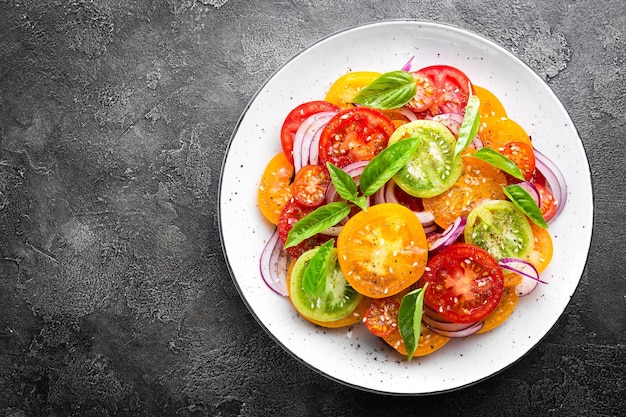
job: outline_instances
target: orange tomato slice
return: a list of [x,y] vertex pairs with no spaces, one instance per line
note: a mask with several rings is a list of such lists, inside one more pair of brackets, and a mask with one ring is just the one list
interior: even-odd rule
[[352,101],[361,90],[381,75],[379,72],[374,72],[354,71],[346,74],[337,79],[330,87],[324,100],[325,101],[332,103],[343,109],[353,107]]
[[257,199],[258,205],[261,212],[267,220],[274,224],[277,224],[282,210],[292,197],[292,190],[290,186],[291,180],[294,173],[294,167],[288,160],[284,153],[280,152],[271,159],[266,167],[259,184]]
[[480,138],[484,146],[500,152],[500,148],[503,148],[508,142],[524,142],[532,147],[532,143],[530,138],[526,131],[515,121],[507,117],[486,117],[481,119],[478,132]]
[[505,287],[501,300],[498,306],[490,315],[485,318],[483,327],[477,333],[484,333],[493,329],[505,322],[508,317],[512,314],[517,304],[519,299],[513,287]]
[[489,90],[483,87],[473,84],[474,94],[478,97],[480,101],[479,112],[481,119],[487,117],[508,117],[504,107],[498,98]]
[[[438,334],[429,329],[426,325],[422,324],[418,345],[413,355],[414,357],[425,356],[438,350],[450,341],[450,338]],[[407,353],[404,341],[399,331],[395,331],[389,335],[384,337],[383,340],[398,352],[403,355],[407,355]]]
[[527,259],[533,264],[539,273],[545,270],[551,261],[554,249],[552,239],[549,231],[538,226],[533,222],[529,222],[534,236],[534,243],[532,251],[527,255]]
[[461,177],[446,191],[436,197],[422,199],[424,209],[432,213],[437,224],[445,229],[459,216],[467,216],[474,207],[485,199],[499,200],[507,198],[501,188],[507,184],[507,179],[504,173],[490,164],[470,155],[464,155]]
[[344,226],[337,240],[338,261],[345,278],[355,290],[367,297],[380,298],[396,294],[412,285],[422,276],[428,259],[428,247],[424,230],[415,213],[400,204],[386,203],[373,206],[356,214]]

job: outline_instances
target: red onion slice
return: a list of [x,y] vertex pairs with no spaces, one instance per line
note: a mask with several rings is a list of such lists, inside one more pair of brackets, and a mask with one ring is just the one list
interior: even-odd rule
[[312,142],[317,131],[318,131],[338,112],[334,112],[319,112],[310,116],[303,121],[298,128],[294,136],[293,150],[294,160],[294,171],[297,172],[304,166],[309,164],[309,156]]
[[467,222],[466,216],[458,216],[452,224],[446,228],[439,238],[432,243],[429,248],[429,254],[433,255],[440,252],[451,245],[456,242],[459,237],[463,232],[465,226]]
[[538,272],[534,265],[527,260],[516,258],[504,258],[499,261],[500,267],[518,274],[522,277],[522,282],[515,286],[515,290],[518,296],[525,296],[534,290],[539,282],[546,284],[546,282],[541,280]]
[[445,337],[452,338],[461,338],[466,337],[472,335],[476,333],[484,326],[484,321],[479,322],[475,323],[466,328],[459,330],[444,330],[429,326],[428,327],[434,332]]
[[549,187],[555,199],[557,206],[557,210],[553,217],[548,222],[548,223],[554,220],[561,213],[565,206],[567,198],[567,184],[564,176],[556,164],[550,159],[535,148],[534,150],[536,162],[536,169],[540,171],[546,179]]
[[411,56],[407,63],[401,68],[401,70],[406,71],[410,71],[412,67],[412,62],[415,57],[416,56]]
[[266,244],[261,254],[260,261],[260,269],[261,277],[269,288],[281,296],[287,296],[288,294],[286,281],[288,268],[291,260],[287,252],[283,249],[281,240],[279,238],[278,230],[276,229]]
[[444,331],[455,332],[459,331],[464,330],[477,324],[477,322],[469,323],[456,323],[444,320],[436,313],[431,309],[425,306],[424,313],[422,317],[423,322],[428,325],[429,328]]
[[433,116],[432,120],[439,122],[448,128],[452,132],[455,137],[458,137],[460,129],[463,119],[463,115],[459,113],[444,113]]

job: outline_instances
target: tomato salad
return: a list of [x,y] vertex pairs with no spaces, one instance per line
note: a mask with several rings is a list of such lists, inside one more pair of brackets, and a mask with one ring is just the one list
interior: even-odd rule
[[551,261],[553,247],[547,224],[559,215],[565,203],[566,184],[558,168],[535,148],[527,132],[508,115],[500,100],[486,88],[474,84],[460,69],[445,65],[429,66],[412,71],[409,63],[400,70],[388,72],[349,72],[334,82],[323,99],[299,104],[285,117],[280,136],[282,151],[269,161],[257,188],[260,212],[277,228],[261,254],[261,275],[270,288],[289,299],[300,315],[317,325],[332,328],[364,324],[371,333],[408,358],[427,355],[444,346],[450,339],[489,331],[503,323],[515,309],[519,298],[531,292],[542,281],[540,274]]

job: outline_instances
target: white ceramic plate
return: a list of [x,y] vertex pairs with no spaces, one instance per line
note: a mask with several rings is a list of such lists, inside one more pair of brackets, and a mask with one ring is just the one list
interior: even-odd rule
[[[333,380],[366,390],[392,394],[418,395],[454,390],[488,378],[521,358],[546,335],[563,312],[577,286],[585,265],[591,238],[593,213],[592,190],[588,163],[580,138],[562,104],[542,79],[511,53],[491,41],[465,30],[440,24],[409,21],[384,21],[339,32],[321,40],[303,51],[284,65],[263,85],[244,112],[233,135],[223,166],[219,195],[219,221],[224,252],[237,288],[252,314],[278,344],[310,367]],[[349,71],[364,70],[383,72],[399,69],[413,55],[414,68],[436,64],[446,64],[458,67],[476,84],[489,88],[501,99],[510,117],[522,125],[532,137],[536,147],[558,164],[570,185],[566,209],[550,226],[555,251],[553,261],[542,276],[549,284],[540,286],[528,296],[521,299],[513,315],[505,324],[490,332],[451,342],[431,355],[408,362],[360,326],[335,330],[318,328],[298,316],[287,298],[280,297],[266,287],[259,274],[259,255],[274,228],[260,214],[256,203],[257,187],[266,163],[280,150],[279,131],[285,116],[296,104],[315,99],[322,99],[333,81]]]

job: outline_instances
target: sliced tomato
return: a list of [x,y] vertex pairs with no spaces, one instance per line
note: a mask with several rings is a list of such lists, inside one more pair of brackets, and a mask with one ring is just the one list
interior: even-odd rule
[[440,195],[422,200],[425,210],[430,211],[433,215],[437,224],[445,229],[459,216],[467,216],[473,208],[485,200],[499,200],[507,198],[501,188],[507,184],[506,176],[498,169],[486,162],[468,155],[463,157],[463,166],[461,176],[450,188]]
[[321,322],[336,322],[349,316],[359,306],[363,296],[355,291],[347,282],[340,269],[337,260],[337,252],[335,248],[331,249],[329,263],[327,267],[324,288],[320,295],[313,296],[305,290],[303,282],[306,268],[319,248],[314,248],[302,254],[294,264],[289,282],[289,296],[292,303],[298,312],[306,318]]
[[510,142],[523,142],[532,147],[532,143],[530,138],[526,131],[515,121],[506,117],[487,117],[481,118],[478,133],[482,142],[485,147],[489,147],[496,151]]
[[433,116],[444,113],[463,113],[467,104],[471,91],[471,84],[469,79],[466,74],[454,67],[445,65],[436,65],[423,68],[413,73],[416,83],[417,91],[414,97],[407,105],[410,108],[417,114],[424,116]]
[[400,306],[400,302],[393,297],[385,297],[387,298],[375,299],[366,311],[363,320],[368,330],[373,334],[379,337],[383,337],[387,336],[394,331],[398,329],[398,315]]
[[508,200],[490,200],[482,203],[473,209],[468,216],[464,232],[465,242],[472,243],[486,250],[497,260],[508,257],[524,258],[532,251],[534,236],[528,219],[524,213]]
[[513,287],[509,286],[509,287],[504,288],[502,297],[500,302],[496,309],[484,319],[484,325],[477,333],[484,333],[497,327],[504,323],[513,312],[518,303],[519,297]]
[[360,293],[370,298],[382,298],[396,294],[407,288],[418,280],[422,275],[427,262],[428,250],[425,233],[420,221],[411,210],[399,204],[385,203],[369,207],[367,211],[361,211],[350,219],[344,226],[337,240],[338,259],[347,281]]
[[471,323],[484,319],[496,309],[502,296],[504,285],[502,271],[497,261],[485,250],[475,245],[464,243],[456,243],[446,249],[436,256],[431,258],[423,278],[424,282],[429,284],[424,294],[424,302],[432,309],[451,322],[460,323]]
[[532,251],[526,257],[535,267],[539,273],[544,271],[552,260],[554,248],[551,236],[548,230],[540,227],[533,222],[530,223],[534,238],[533,241],[534,243]]
[[319,100],[317,101],[312,101],[300,104],[289,112],[285,119],[281,128],[280,137],[282,148],[285,155],[291,164],[293,164],[293,145],[295,133],[304,120],[310,116],[317,113],[327,111],[338,111],[340,107],[328,102]]
[[557,203],[553,195],[550,190],[546,186],[539,183],[534,183],[534,184],[538,191],[540,196],[540,209],[543,216],[546,221],[550,220],[556,213],[557,209]]
[[[412,357],[419,357],[428,355],[438,350],[448,343],[451,339],[433,332],[426,325],[422,324],[421,327],[420,336],[418,340],[418,345]],[[384,337],[383,340],[399,353],[403,355],[407,355],[406,347],[403,338],[398,330]]]
[[266,167],[259,184],[257,196],[257,200],[260,211],[271,223],[277,224],[279,220],[280,214],[285,206],[292,199],[292,190],[290,186],[291,180],[294,172],[294,168],[283,153],[277,153],[270,161]]
[[454,157],[454,151],[456,139],[449,129],[439,122],[431,120],[415,120],[397,128],[389,139],[389,144],[393,144],[401,140],[416,137],[420,139],[420,145],[407,164],[400,169],[393,178],[396,184],[407,193],[416,197],[426,198],[441,194],[455,183],[461,174],[462,168],[462,160],[460,156]]
[[319,147],[320,163],[325,165],[328,161],[341,168],[353,162],[370,160],[387,147],[389,138],[395,129],[393,122],[378,110],[362,107],[344,109],[339,112],[326,124],[321,133]]
[[[315,209],[315,207],[309,207],[301,205],[295,199],[286,204],[280,215],[278,223],[278,229],[279,237],[284,245],[290,230],[296,222],[304,217]],[[300,257],[303,253],[320,245],[330,239],[331,237],[319,234],[305,240],[298,245],[287,248],[286,250],[291,257],[296,258]]]
[[372,72],[356,71],[354,72],[350,72],[337,79],[331,86],[326,95],[325,100],[326,101],[334,104],[341,108],[350,108],[354,107],[352,101],[364,87],[368,85],[382,74],[378,72]]
[[483,87],[473,84],[474,94],[478,97],[480,101],[479,110],[479,114],[481,118],[490,117],[507,117],[507,114],[503,105],[499,99],[489,90]]
[[292,186],[293,196],[296,201],[305,206],[314,207],[318,207],[324,203],[326,190],[331,182],[330,174],[325,166],[317,165],[308,165],[301,168],[296,174]]
[[505,144],[496,151],[505,156],[517,165],[524,177],[527,181],[531,179],[535,170],[535,156],[533,148],[529,143],[520,141],[513,141]]

